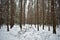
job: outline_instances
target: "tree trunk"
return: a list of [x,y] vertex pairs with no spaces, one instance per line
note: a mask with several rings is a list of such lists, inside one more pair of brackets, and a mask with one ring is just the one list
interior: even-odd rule
[[[48,30],[49,32],[50,30],[50,25],[49,27],[50,23],[50,14],[49,9],[50,11],[50,7],[49,3],[50,5],[50,0],[48,0],[48,7],[47,18]],[[48,22],[48,20],[49,20],[49,21]]]
[[9,0],[6,0],[6,7],[7,19],[7,24],[6,22],[7,26],[7,31],[9,31]]
[[0,1],[0,28],[1,30],[2,20],[2,10],[1,7],[2,9],[2,4],[1,0]]
[[24,26],[25,24],[25,10],[26,0],[24,0]]
[[14,1],[16,0],[11,0],[11,19],[10,23],[11,27],[9,28],[12,28],[14,24],[14,20],[15,10],[15,5]]
[[54,10],[54,0],[51,0],[51,13],[52,17],[53,29],[53,33],[56,34],[56,16]]
[[18,1],[20,2],[20,28],[22,31],[22,0]]
[[26,20],[25,15],[25,9],[27,0],[24,0],[24,26],[25,24],[25,18]]
[[43,7],[43,31],[44,29],[44,0],[42,0],[43,5],[42,3]]
[[38,27],[37,25],[37,29],[39,32],[39,13],[38,4],[38,0],[37,1],[37,23]]

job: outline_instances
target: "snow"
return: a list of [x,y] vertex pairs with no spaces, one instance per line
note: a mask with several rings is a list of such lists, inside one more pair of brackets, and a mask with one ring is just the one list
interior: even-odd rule
[[[26,26],[23,25],[23,27],[22,31],[20,30],[19,25],[15,24],[13,28],[9,30],[11,31],[7,32],[6,29],[7,28],[6,25],[3,25],[1,29],[0,30],[0,40],[60,40],[60,27],[58,28],[57,28],[56,32],[57,30],[57,34],[53,34],[52,31],[53,30],[51,26],[50,27],[50,28],[52,30],[48,31],[48,26],[45,25],[44,31],[42,28],[42,24],[39,28],[39,30],[38,32],[36,27],[35,29],[35,25],[32,25],[32,26],[28,24],[24,25]],[[10,25],[9,26],[10,28]],[[37,25],[36,24],[36,26],[37,26]]]

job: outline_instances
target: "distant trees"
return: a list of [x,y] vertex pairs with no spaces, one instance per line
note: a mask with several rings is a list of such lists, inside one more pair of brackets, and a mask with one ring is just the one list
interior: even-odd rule
[[[4,0],[0,0],[0,26],[1,26],[2,23],[2,17],[4,19],[4,24],[6,22],[6,25],[7,25],[7,31],[9,31],[9,26],[8,25],[9,25],[9,21],[10,21],[10,25],[12,26],[10,28],[12,28],[14,24],[14,22],[15,20],[14,20],[14,16],[16,16],[15,13],[20,15],[17,15],[19,17],[19,20],[16,21],[19,21],[20,27],[22,31],[22,24],[24,24],[25,25],[26,22],[25,22],[27,20],[28,24],[31,24],[31,25],[34,24],[36,28],[36,25],[38,25],[37,27],[37,30],[39,30],[39,23],[41,25],[43,24],[43,29],[44,29],[44,25],[47,23],[48,26],[50,25],[53,24],[53,33],[56,33],[56,15],[55,15],[55,9],[54,9],[54,6],[55,4],[54,4],[54,0],[46,0],[46,1],[45,0],[28,0],[29,1],[29,3],[27,3],[27,0],[19,0],[19,2],[18,2],[18,6],[16,6],[17,5],[17,1],[16,0],[6,0],[5,2]],[[60,9],[60,3],[59,3],[60,1],[57,2],[59,3],[59,9]],[[26,6],[28,6],[28,10],[26,10],[27,9]],[[27,13],[27,19],[25,13]],[[15,10],[18,11],[18,13],[17,12],[15,12]],[[50,27],[47,28],[50,30]],[[46,4],[45,2],[47,2]],[[47,5],[48,5],[48,8]],[[52,21],[51,18],[52,18]],[[3,1],[1,2],[1,1]],[[29,4],[27,5],[27,4]],[[16,8],[16,7],[18,7]],[[27,12],[27,11],[29,11]],[[11,12],[9,13],[9,12]],[[5,15],[5,14],[7,14]],[[3,16],[5,16],[3,17]],[[9,17],[9,16],[11,16]],[[2,28],[0,27],[0,28]],[[16,3],[15,2],[16,2]],[[47,3],[48,3],[48,4]],[[47,11],[46,10],[47,10]],[[10,19],[9,19],[10,18]]]

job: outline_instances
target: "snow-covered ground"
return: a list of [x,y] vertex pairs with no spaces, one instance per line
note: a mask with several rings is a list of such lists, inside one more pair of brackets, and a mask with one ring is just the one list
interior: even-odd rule
[[60,27],[58,28],[57,28],[56,32],[57,30],[57,34],[53,34],[52,32],[52,27],[50,27],[51,30],[49,31],[48,32],[48,28],[45,24],[45,29],[43,31],[42,26],[42,25],[39,27],[40,29],[38,32],[36,27],[35,29],[35,26],[33,24],[32,26],[27,24],[24,26],[23,24],[23,28],[22,31],[20,30],[19,25],[15,24],[13,28],[9,30],[11,31],[7,32],[6,29],[7,28],[6,25],[2,25],[4,26],[0,29],[0,40],[60,40]]

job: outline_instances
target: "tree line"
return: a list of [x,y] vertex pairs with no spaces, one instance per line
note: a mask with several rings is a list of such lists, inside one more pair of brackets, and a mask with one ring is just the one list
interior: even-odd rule
[[[39,31],[39,24],[40,26],[43,25],[42,29],[44,30],[44,25],[48,25],[48,29],[50,31],[50,25],[52,25],[53,26],[53,33],[55,33],[56,34],[56,26],[58,22],[57,21],[59,20],[57,19],[56,10],[59,8],[56,9],[55,7],[56,7],[55,4],[56,2],[55,2],[56,0],[18,0],[17,2],[16,0],[0,0],[0,28],[1,28],[2,24],[6,24],[7,25],[7,31],[9,31],[9,25],[11,26],[10,28],[12,28],[14,25],[16,23],[20,25],[20,28],[22,30],[22,23],[24,26],[25,24],[31,24],[32,27],[32,24],[34,24],[36,28],[37,27],[37,30]],[[29,6],[26,8],[26,6]],[[29,1],[29,4],[28,1]],[[17,5],[19,5],[17,6]],[[26,15],[26,14],[28,14]],[[26,16],[28,16],[26,17]],[[27,5],[28,4],[28,5]],[[58,4],[57,4],[58,5]],[[27,9],[27,10],[26,9]],[[36,26],[37,25],[37,26]]]

